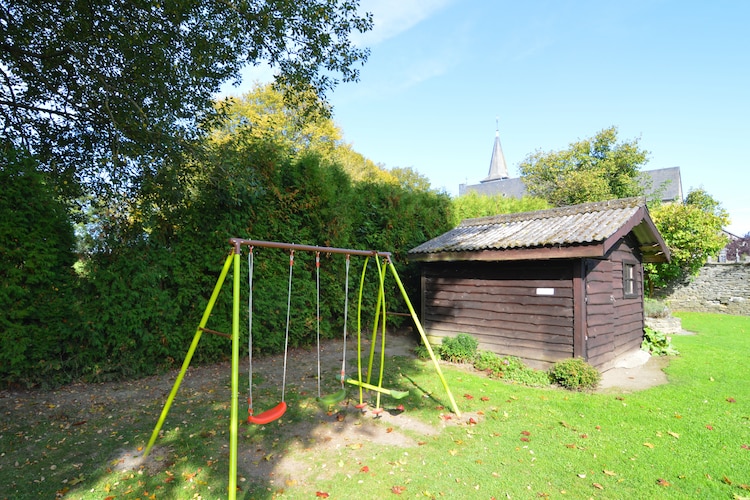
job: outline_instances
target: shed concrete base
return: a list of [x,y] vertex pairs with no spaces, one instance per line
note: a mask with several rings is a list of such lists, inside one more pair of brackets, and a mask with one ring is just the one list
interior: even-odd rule
[[602,373],[602,378],[597,392],[610,393],[626,393],[633,392],[668,383],[667,377],[663,370],[669,363],[669,356],[652,356],[648,353],[639,349],[618,358],[610,368]]

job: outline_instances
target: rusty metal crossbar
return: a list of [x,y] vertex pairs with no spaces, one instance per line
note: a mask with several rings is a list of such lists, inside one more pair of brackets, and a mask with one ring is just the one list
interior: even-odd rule
[[279,242],[274,242],[258,240],[251,240],[239,238],[232,238],[228,241],[235,249],[235,253],[241,253],[241,246],[257,247],[274,248],[290,250],[342,254],[360,256],[378,256],[390,260],[392,253],[372,250],[361,250],[299,244]]

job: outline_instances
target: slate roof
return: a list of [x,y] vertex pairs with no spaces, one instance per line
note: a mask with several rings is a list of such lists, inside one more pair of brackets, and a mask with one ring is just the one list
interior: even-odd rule
[[526,188],[521,178],[504,178],[468,186],[462,183],[459,187],[459,194],[460,196],[472,191],[476,192],[477,194],[491,196],[497,194],[502,194],[507,197],[520,198],[527,195]]
[[[646,195],[649,199],[658,193],[662,202],[682,201],[683,196],[680,167],[670,167],[645,171],[641,171],[640,175],[647,183]],[[521,198],[528,194],[526,187],[523,183],[522,178],[490,178],[493,172],[490,172],[490,176],[479,183],[471,185],[459,184],[459,195],[463,195],[473,191],[479,194],[488,196],[501,194],[508,197]]]
[[680,167],[670,167],[640,172],[641,176],[650,180],[650,184],[646,190],[646,194],[649,199],[653,198],[655,194],[659,193],[661,201],[666,202],[676,201],[683,202],[683,194],[681,180]]
[[[516,252],[511,256],[499,254],[514,250],[545,249],[556,250],[545,255],[536,251],[537,258],[567,258],[579,256],[602,257],[622,237],[633,231],[646,262],[661,262],[669,260],[669,251],[650,218],[643,198],[627,198],[537,211],[484,217],[464,220],[455,228],[410,250],[408,255],[415,260],[472,260],[471,253],[490,252],[499,260],[508,259],[522,259],[524,254]],[[491,256],[485,256],[485,260],[493,260]],[[559,252],[564,247],[572,250]]]

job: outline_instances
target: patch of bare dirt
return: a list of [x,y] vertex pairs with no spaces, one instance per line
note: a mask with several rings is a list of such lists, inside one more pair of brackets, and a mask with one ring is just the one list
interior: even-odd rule
[[[460,419],[446,411],[443,415],[437,412],[433,424],[421,421],[399,408],[398,401],[384,396],[380,413],[371,406],[362,409],[355,408],[354,398],[343,402],[328,411],[318,407],[312,418],[302,421],[280,421],[264,426],[249,427],[243,421],[239,433],[238,473],[244,482],[283,486],[289,482],[299,483],[336,473],[341,462],[349,464],[381,452],[385,448],[409,448],[418,446],[442,431],[446,426],[468,424],[469,419],[479,420],[479,415],[463,415]],[[179,372],[175,370],[169,373],[132,381],[92,384],[75,383],[52,391],[0,391],[1,402],[18,410],[50,413],[64,425],[78,426],[97,416],[110,412],[116,419],[119,409],[141,409],[140,418],[144,423],[143,434],[148,437],[159,416],[153,409],[165,403]],[[229,394],[231,364],[227,362],[204,366],[191,366],[184,377],[175,401],[220,401],[223,394]],[[146,459],[136,443],[124,446],[112,457],[106,457],[117,471],[138,470],[152,475],[167,469],[173,464],[174,452],[158,440]],[[288,352],[286,382],[300,393],[315,394],[317,389],[318,350],[297,348]],[[281,388],[283,356],[265,356],[253,360],[254,386],[260,392],[266,387]],[[340,371],[343,345],[340,339],[323,341],[320,351],[320,364],[327,378]],[[393,356],[413,356],[416,339],[407,334],[388,334],[386,348],[386,363],[391,362]],[[348,341],[346,357],[348,373],[355,371],[357,364],[356,342]],[[243,388],[248,378],[248,361],[241,360],[240,376]],[[369,353],[370,343],[363,340],[363,357]],[[228,458],[228,449],[224,448],[223,460]],[[375,400],[370,392],[369,402]]]

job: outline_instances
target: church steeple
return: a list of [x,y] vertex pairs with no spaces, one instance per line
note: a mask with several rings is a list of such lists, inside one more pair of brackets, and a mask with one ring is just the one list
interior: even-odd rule
[[488,176],[480,182],[482,183],[497,180],[510,178],[509,177],[508,171],[503,152],[499,136],[499,126],[497,118],[496,121],[496,133],[491,160]]

